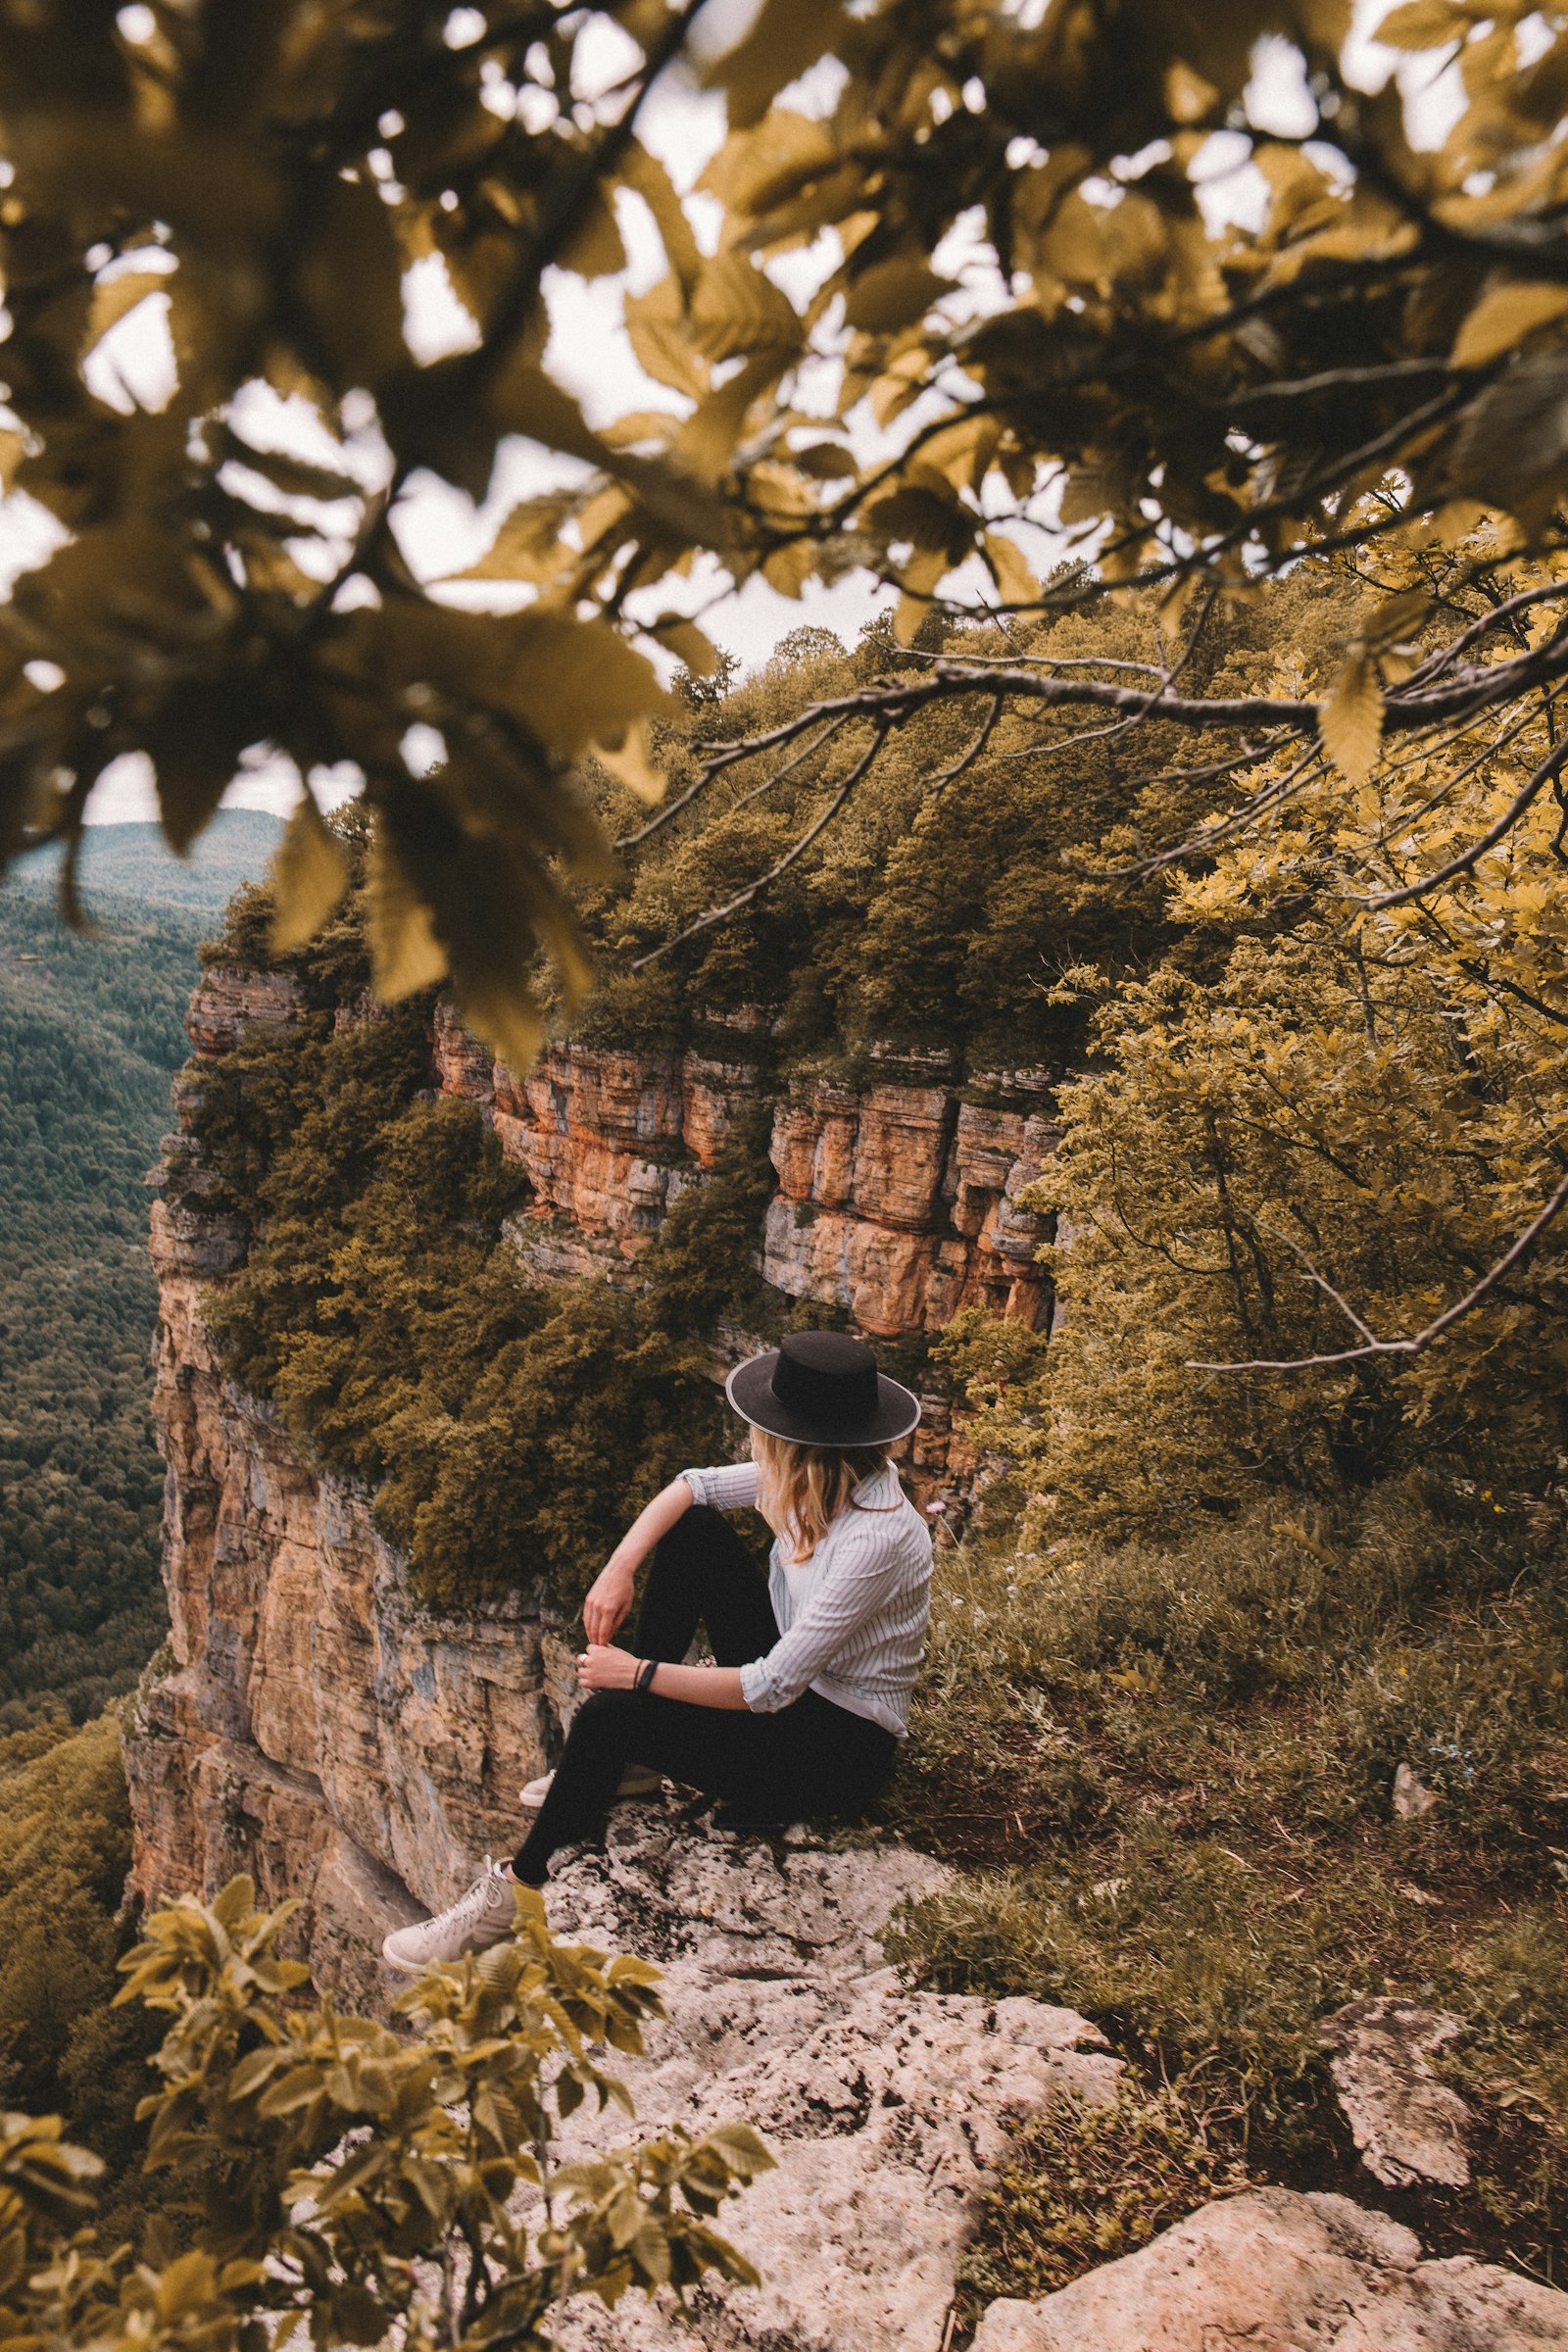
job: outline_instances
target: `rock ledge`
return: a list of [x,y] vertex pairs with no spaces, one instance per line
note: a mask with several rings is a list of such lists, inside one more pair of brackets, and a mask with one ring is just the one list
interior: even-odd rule
[[[669,1806],[625,1807],[614,1817],[609,1852],[573,1859],[546,1890],[553,1932],[659,1961],[669,2019],[653,2030],[647,2058],[616,2065],[637,2105],[636,2127],[615,2115],[574,2118],[564,2151],[576,2156],[674,2123],[695,2130],[744,2118],[764,2133],[780,2165],[726,2210],[721,2226],[764,2276],[762,2287],[701,2297],[695,2342],[715,2352],[937,2352],[980,2195],[1007,2144],[1008,2124],[1065,2088],[1095,2099],[1112,2096],[1121,2069],[1092,2025],[1074,2012],[1020,1998],[999,2001],[908,1991],[885,1965],[877,1935],[898,1902],[944,1883],[943,1865],[895,1844],[838,1853],[808,1845],[760,1845],[692,1835]],[[559,2339],[575,2352],[660,2352],[694,2340],[671,2315],[632,2298],[615,2314],[585,2304],[558,2325]]]

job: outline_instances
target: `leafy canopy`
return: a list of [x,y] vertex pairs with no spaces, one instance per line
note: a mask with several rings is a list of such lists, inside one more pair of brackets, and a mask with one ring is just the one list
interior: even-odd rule
[[[466,1018],[514,1058],[532,1050],[532,965],[542,945],[578,995],[588,966],[561,881],[603,856],[599,832],[566,778],[592,744],[626,786],[657,794],[658,647],[701,672],[713,656],[687,608],[694,563],[793,593],[859,567],[899,585],[906,640],[935,598],[1043,615],[1138,580],[1164,593],[1172,653],[1134,676],[1084,663],[931,662],[924,677],[890,676],[840,712],[861,764],[930,698],[1074,710],[1241,729],[1244,751],[1300,743],[1354,782],[1389,733],[1433,730],[1568,676],[1554,503],[1568,465],[1561,395],[1568,256],[1558,219],[1564,13],[1418,0],[1383,20],[1386,42],[1454,63],[1464,100],[1441,148],[1412,147],[1396,86],[1368,96],[1351,76],[1349,0],[1134,0],[1114,10],[979,0],[767,0],[746,37],[704,69],[725,90],[730,135],[705,178],[725,217],[710,252],[637,126],[648,89],[703,32],[703,0],[448,11],[420,0],[36,4],[10,9],[0,49],[1,255],[8,306],[6,479],[54,514],[62,543],[19,583],[0,629],[0,854],[77,825],[95,776],[121,751],[151,753],[169,837],[193,838],[248,747],[274,744],[305,771],[351,760],[375,810],[372,951],[377,989],[391,999],[448,975]],[[1239,592],[1308,549],[1378,555],[1327,689],[1283,673],[1218,705],[1175,674],[1192,599]],[[545,272],[615,273],[630,202],[658,228],[667,271],[624,308],[657,405],[595,430],[543,368]],[[414,576],[397,537],[411,480],[427,470],[480,497],[509,435],[554,452],[567,486],[520,503],[477,571],[524,600],[511,616],[463,609]],[[343,888],[342,859],[307,801],[278,862],[280,943],[313,933]],[[405,274],[415,264],[443,268],[471,322],[469,347],[421,367],[404,335]],[[160,407],[105,373],[118,324],[142,305],[167,306],[176,380]],[[1218,169],[1250,175],[1260,218],[1239,227],[1203,192]],[[1443,565],[1489,591],[1526,547],[1546,561],[1473,612]],[[1067,576],[1036,576],[1066,531],[1085,561]],[[612,25],[626,66],[605,88],[601,57]],[[799,250],[820,264],[785,283],[774,263]],[[1438,632],[1415,668],[1401,652],[1431,619]],[[829,54],[843,74],[788,86]]]

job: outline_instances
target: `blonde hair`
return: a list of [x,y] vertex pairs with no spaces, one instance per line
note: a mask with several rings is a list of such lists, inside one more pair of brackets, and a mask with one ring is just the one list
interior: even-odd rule
[[876,1445],[848,1448],[808,1446],[782,1439],[752,1425],[754,1453],[760,1471],[759,1504],[775,1533],[794,1537],[796,1564],[808,1560],[831,1524],[848,1505],[861,1509],[898,1508],[897,1504],[878,1507],[854,1501],[854,1489],[888,1466],[889,1446]]

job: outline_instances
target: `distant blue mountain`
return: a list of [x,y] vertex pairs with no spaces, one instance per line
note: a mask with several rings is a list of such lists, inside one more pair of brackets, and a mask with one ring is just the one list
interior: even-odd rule
[[[156,822],[92,825],[87,830],[79,869],[82,898],[90,910],[98,899],[153,914],[168,911],[216,918],[242,881],[263,881],[283,829],[282,820],[270,813],[245,808],[220,809],[184,858],[171,853]],[[54,846],[20,859],[0,885],[0,901],[14,892],[30,898],[53,893],[58,881],[62,852]]]

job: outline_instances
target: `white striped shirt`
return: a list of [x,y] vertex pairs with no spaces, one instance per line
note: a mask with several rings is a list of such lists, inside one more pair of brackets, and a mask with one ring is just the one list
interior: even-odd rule
[[[808,1688],[833,1703],[904,1738],[907,1729],[910,1696],[925,1648],[932,1557],[930,1533],[890,1466],[859,1486],[804,1564],[792,1561],[784,1538],[775,1540],[770,1556],[769,1593],[781,1637],[766,1655],[741,1668],[743,1697],[752,1711],[772,1712],[789,1706]],[[683,1471],[696,1502],[726,1510],[757,1505],[759,1472],[755,1462]]]

